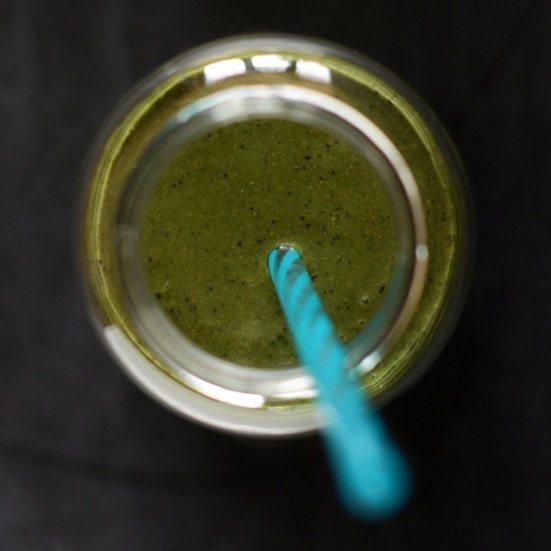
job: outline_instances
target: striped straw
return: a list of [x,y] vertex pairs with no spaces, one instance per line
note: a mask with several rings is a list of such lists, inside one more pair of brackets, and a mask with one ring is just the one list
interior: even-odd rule
[[346,363],[346,350],[339,340],[332,323],[314,287],[299,253],[291,247],[283,246],[271,251],[268,257],[268,267],[300,359],[315,380],[318,391],[318,400],[321,413],[325,415],[324,437],[329,458],[343,503],[355,516],[368,520],[382,520],[398,512],[408,500],[412,485],[408,466],[400,451],[388,433],[381,417],[371,405],[357,382],[351,378]]

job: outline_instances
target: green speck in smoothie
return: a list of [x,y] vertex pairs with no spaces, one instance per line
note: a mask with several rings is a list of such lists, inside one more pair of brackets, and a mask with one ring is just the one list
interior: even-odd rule
[[271,249],[282,244],[294,246],[299,250],[342,340],[347,343],[361,330],[382,302],[386,285],[392,276],[397,240],[392,206],[386,192],[370,167],[357,151],[323,131],[298,123],[273,118],[237,123],[215,130],[185,146],[163,171],[148,200],[142,238],[143,267],[153,294],[161,307],[180,331],[201,348],[219,357],[244,365],[263,367],[284,367],[298,363],[266,265],[266,258]]

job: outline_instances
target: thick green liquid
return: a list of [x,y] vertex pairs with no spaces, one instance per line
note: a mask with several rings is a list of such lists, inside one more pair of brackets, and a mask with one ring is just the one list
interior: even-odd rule
[[142,256],[147,280],[161,307],[183,334],[200,347],[217,356],[243,365],[273,367],[296,365],[298,361],[266,265],[266,258],[271,249],[280,245],[293,245],[302,253],[307,267],[342,340],[347,342],[357,335],[380,305],[393,272],[397,241],[395,221],[386,191],[362,156],[348,145],[321,130],[285,120],[262,119],[237,123],[218,129],[185,146],[165,169],[148,200],[142,238]]

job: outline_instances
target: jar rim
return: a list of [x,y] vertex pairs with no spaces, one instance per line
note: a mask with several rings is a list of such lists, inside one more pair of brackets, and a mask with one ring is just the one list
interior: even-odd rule
[[347,345],[349,366],[359,378],[376,366],[400,337],[412,317],[421,295],[425,280],[428,260],[427,236],[423,208],[417,183],[404,157],[379,127],[363,114],[341,100],[320,91],[292,84],[262,85],[256,84],[228,88],[203,97],[183,107],[169,119],[146,150],[130,178],[122,200],[118,218],[121,269],[126,298],[140,336],[173,375],[198,392],[218,401],[247,408],[249,404],[273,405],[289,399],[310,400],[316,393],[313,381],[301,367],[277,368],[258,368],[240,365],[214,356],[199,348],[176,329],[157,304],[146,283],[139,251],[140,233],[147,197],[162,171],[176,151],[192,140],[222,126],[245,120],[269,117],[280,118],[318,127],[342,138],[357,150],[374,170],[387,191],[396,215],[398,239],[394,273],[382,304],[363,330]]

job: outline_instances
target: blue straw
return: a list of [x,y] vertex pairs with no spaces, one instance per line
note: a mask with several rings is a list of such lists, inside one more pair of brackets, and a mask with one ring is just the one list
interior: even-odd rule
[[382,520],[398,512],[408,500],[412,486],[408,465],[387,431],[381,416],[374,410],[357,382],[350,377],[346,363],[346,350],[337,337],[335,330],[298,252],[290,247],[279,247],[269,252],[268,267],[300,359],[314,378],[317,386],[321,411],[327,415],[327,423],[323,433],[329,457],[343,503],[354,515],[367,520]]

